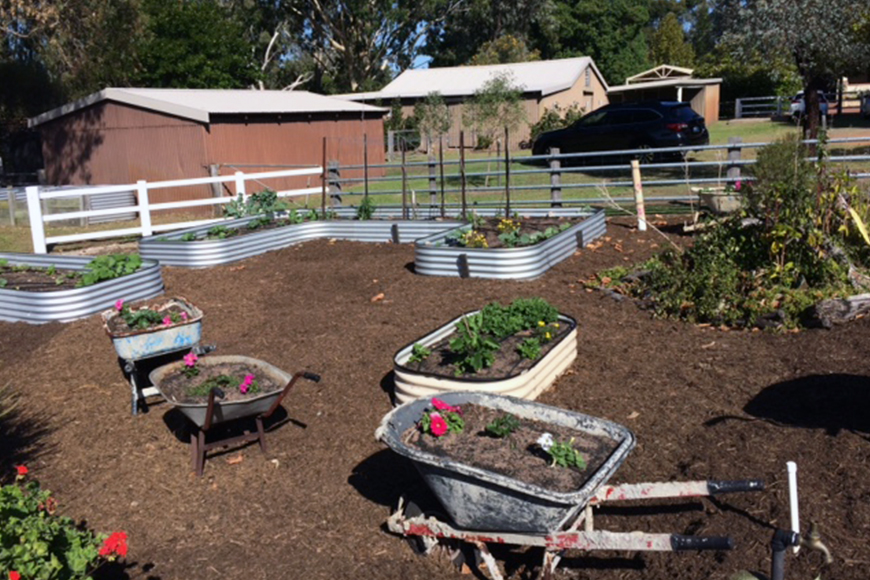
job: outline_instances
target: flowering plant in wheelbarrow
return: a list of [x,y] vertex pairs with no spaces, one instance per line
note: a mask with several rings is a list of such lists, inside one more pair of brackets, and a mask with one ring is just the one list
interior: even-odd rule
[[115,307],[102,313],[103,327],[112,340],[118,356],[124,359],[133,360],[150,357],[194,346],[201,340],[202,311],[183,297],[176,297],[135,307],[120,299],[115,302]]
[[24,466],[17,466],[14,483],[0,487],[0,579],[23,580],[50,578],[61,580],[76,580],[88,578],[102,564],[127,555],[127,535],[123,532],[115,532],[110,535],[95,534],[70,518],[59,514],[58,502],[49,491],[42,489],[38,481],[28,478],[29,470]]
[[463,405],[453,405],[433,396],[430,407],[424,409],[415,425],[405,431],[403,438],[407,443],[439,456],[449,455],[451,459],[543,487],[567,493],[580,487],[589,476],[588,467],[601,465],[620,443],[609,436],[602,436],[529,418],[523,418],[512,412],[474,403]]

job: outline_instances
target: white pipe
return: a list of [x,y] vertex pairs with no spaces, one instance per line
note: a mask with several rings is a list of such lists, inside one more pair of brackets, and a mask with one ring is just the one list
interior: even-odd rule
[[[795,462],[789,461],[787,465],[789,489],[789,497],[792,531],[800,535],[798,497],[797,486],[797,466]],[[797,545],[793,547],[793,553],[798,553],[801,546]]]

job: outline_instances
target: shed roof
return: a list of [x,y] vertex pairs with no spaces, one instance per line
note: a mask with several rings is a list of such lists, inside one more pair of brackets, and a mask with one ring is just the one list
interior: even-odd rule
[[625,84],[630,84],[654,81],[670,78],[683,78],[692,76],[694,69],[685,68],[672,65],[663,64],[656,67],[627,78]]
[[702,79],[687,77],[682,78],[667,79],[651,82],[641,82],[633,84],[628,84],[610,87],[607,92],[612,93],[635,91],[641,91],[653,88],[675,87],[690,88],[712,85],[721,84],[722,78],[714,78]]
[[220,89],[167,89],[145,88],[107,88],[99,92],[41,114],[28,120],[28,126],[33,127],[103,101],[117,102],[208,124],[213,114],[282,114],[350,112],[355,113],[376,113],[388,110],[304,91],[267,91]]
[[375,92],[334,95],[340,98],[357,101],[380,99],[407,98],[423,97],[432,92],[438,92],[443,96],[471,96],[495,75],[505,73],[512,75],[514,84],[522,88],[525,93],[539,93],[544,96],[565,90],[573,86],[589,66],[607,88],[607,83],[589,56],[564,59],[490,65],[449,67],[406,70],[380,91]]

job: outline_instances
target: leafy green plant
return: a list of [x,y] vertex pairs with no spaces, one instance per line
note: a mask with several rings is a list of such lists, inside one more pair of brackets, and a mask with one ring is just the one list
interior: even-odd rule
[[100,282],[117,278],[135,273],[140,267],[142,263],[141,257],[137,254],[111,254],[94,258],[86,267],[87,271],[81,274],[77,283],[77,287],[86,287]]
[[530,136],[533,141],[543,133],[567,127],[572,125],[584,115],[584,109],[576,103],[574,103],[563,109],[558,103],[552,108],[546,108],[537,122],[530,125]]
[[207,232],[207,238],[212,239],[224,239],[236,235],[238,232],[238,230],[221,225],[217,225],[210,228]]
[[184,242],[188,242],[195,241],[197,240],[197,236],[196,234],[192,232],[188,232],[188,233],[183,234],[179,239]]
[[485,432],[494,437],[501,438],[507,437],[520,427],[520,421],[516,416],[510,413],[503,414],[495,419],[485,427]]
[[552,434],[548,433],[544,433],[537,441],[538,445],[550,456],[551,462],[551,466],[572,467],[578,470],[584,470],[587,465],[585,459],[580,452],[572,447],[575,439],[573,438],[566,442],[561,442],[553,438]]
[[224,206],[225,215],[235,218],[240,218],[249,216],[262,215],[271,223],[275,218],[275,214],[280,211],[287,209],[287,205],[282,201],[278,200],[277,192],[267,189],[260,192],[247,196],[240,194],[235,199]]
[[523,339],[523,341],[517,348],[517,350],[523,358],[533,360],[535,360],[540,357],[542,348],[539,338],[530,338]]
[[39,482],[35,480],[25,481],[29,469],[23,466],[18,466],[15,483],[0,488],[0,568],[12,579],[22,578],[29,579],[85,580],[104,561],[110,561],[127,555],[126,533],[116,532],[108,536],[95,534],[68,517],[57,515],[58,503],[49,491],[41,489]]
[[52,263],[45,271],[45,273],[49,276],[54,276],[57,270],[56,266]]
[[8,285],[8,281],[6,279],[2,278],[0,278],[0,288],[6,287]]
[[495,353],[499,348],[499,344],[484,332],[484,318],[479,314],[464,317],[455,325],[456,333],[449,343],[450,349],[458,358],[455,364],[457,375],[477,372],[492,365],[495,357]]
[[432,351],[428,348],[419,343],[413,344],[411,355],[408,360],[409,363],[419,363],[427,359],[431,355]]
[[254,395],[260,393],[261,389],[259,383],[249,373],[245,378],[241,379],[228,375],[222,374],[217,376],[209,378],[197,385],[191,387],[187,389],[187,393],[191,396],[198,397],[207,397],[213,388],[217,388],[222,390],[237,389],[244,394],[249,394]]
[[356,212],[356,216],[358,220],[370,220],[374,215],[376,208],[376,206],[369,195],[365,195]]

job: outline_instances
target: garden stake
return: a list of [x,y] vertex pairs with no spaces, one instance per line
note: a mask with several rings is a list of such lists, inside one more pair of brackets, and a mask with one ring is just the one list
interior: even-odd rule
[[644,200],[640,170],[639,160],[635,159],[631,161],[632,176],[638,223],[638,231],[646,231],[647,229]]
[[328,177],[327,170],[327,139],[324,135],[322,142],[322,167],[323,171],[322,176],[322,194],[321,205],[323,219],[326,219],[326,203],[327,181]]
[[467,220],[466,181],[465,163],[464,140],[464,131],[460,131],[460,171],[461,193],[461,216],[462,220]]
[[439,135],[439,159],[440,171],[441,193],[440,215],[442,219],[445,217],[445,189],[444,172],[443,149],[443,138]]
[[510,165],[509,142],[509,130],[507,126],[504,128],[505,134],[505,184],[506,210],[505,217],[510,218]]

